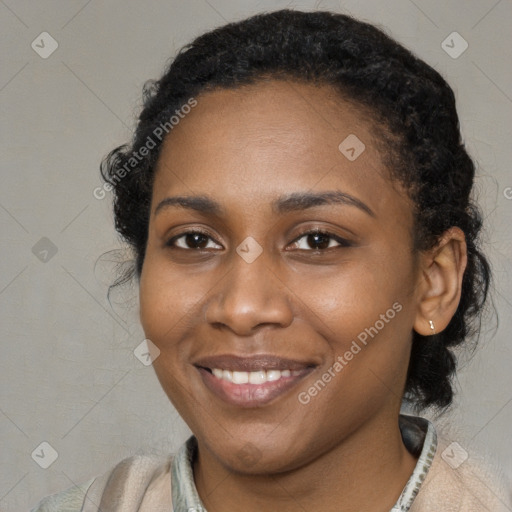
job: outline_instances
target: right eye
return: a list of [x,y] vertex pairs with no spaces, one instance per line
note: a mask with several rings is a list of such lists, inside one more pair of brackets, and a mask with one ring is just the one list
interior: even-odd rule
[[177,248],[187,250],[223,249],[223,248],[206,233],[198,230],[193,230],[182,233],[171,238],[165,245],[172,248]]

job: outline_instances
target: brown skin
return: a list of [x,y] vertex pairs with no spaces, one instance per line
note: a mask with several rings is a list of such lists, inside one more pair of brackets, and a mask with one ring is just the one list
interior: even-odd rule
[[[412,251],[412,206],[402,187],[390,180],[372,133],[372,119],[329,88],[274,80],[231,90],[218,90],[199,95],[198,104],[168,135],[159,160],[154,184],[147,250],[140,281],[141,320],[147,337],[162,351],[153,364],[163,388],[198,440],[199,456],[193,469],[198,492],[209,512],[278,510],[387,511],[394,505],[417,461],[404,447],[398,427],[398,416],[407,372],[413,330],[430,335],[429,319],[433,319],[438,332],[445,328],[457,307],[466,259],[464,235],[457,227],[449,231],[434,250],[422,254]],[[289,392],[261,407],[245,409],[226,404],[205,387],[193,362],[202,357],[223,354],[270,354],[316,363],[316,369]],[[352,341],[398,301],[403,309],[305,406],[298,401],[299,393],[307,390],[350,348]],[[352,205],[330,204],[279,214],[272,210],[271,201],[289,193],[341,191],[357,198],[371,209],[374,216]],[[205,195],[219,203],[226,213],[219,216],[172,205],[154,213],[163,198],[178,196]],[[353,132],[367,147],[353,163],[337,150],[340,142]],[[249,235],[260,244],[264,252],[250,265],[236,253],[237,246]],[[165,246],[172,237],[197,229],[208,232],[201,251],[187,244],[184,236],[174,243],[186,248]],[[321,249],[305,233],[317,227],[349,241],[347,247],[327,237],[329,248]]]

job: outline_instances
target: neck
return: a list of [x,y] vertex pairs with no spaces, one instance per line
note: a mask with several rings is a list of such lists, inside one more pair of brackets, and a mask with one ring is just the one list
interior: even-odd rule
[[262,475],[251,475],[236,473],[223,466],[217,458],[199,445],[199,456],[194,469],[197,490],[208,512],[228,512],[238,510],[253,512],[264,510],[279,510],[283,512],[295,512],[299,509],[310,510],[318,509],[327,512],[358,512],[362,510],[369,512],[378,512],[391,509],[396,502],[413,470],[417,461],[407,450],[402,440],[396,415],[384,421],[380,418],[368,421],[355,432],[328,451],[300,468],[282,473]]

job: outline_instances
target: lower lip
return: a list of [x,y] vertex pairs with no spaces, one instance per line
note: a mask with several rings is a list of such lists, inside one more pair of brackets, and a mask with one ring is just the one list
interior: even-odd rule
[[299,374],[286,377],[282,377],[276,381],[272,381],[260,384],[235,384],[226,380],[217,378],[207,370],[203,368],[197,368],[207,388],[223,401],[235,406],[248,408],[262,406],[283,395],[296,385],[300,381],[314,369],[309,367]]

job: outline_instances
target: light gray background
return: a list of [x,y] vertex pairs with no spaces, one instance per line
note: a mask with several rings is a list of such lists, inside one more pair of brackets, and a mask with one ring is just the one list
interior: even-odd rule
[[[0,510],[25,511],[42,497],[103,472],[125,456],[144,451],[155,452],[174,451],[190,433],[162,393],[151,366],[145,368],[132,352],[144,337],[138,323],[136,287],[114,295],[111,308],[106,298],[107,286],[114,278],[114,269],[103,254],[119,246],[112,224],[109,197],[101,201],[93,198],[92,190],[99,185],[98,163],[107,152],[130,137],[144,80],[159,77],[165,63],[181,46],[204,31],[260,11],[288,7],[338,10],[378,24],[444,74],[456,91],[464,137],[473,156],[479,161],[478,191],[486,213],[488,249],[496,277],[495,302],[502,318],[497,331],[490,321],[483,330],[481,350],[459,375],[457,405],[447,419],[461,428],[455,439],[469,454],[486,449],[512,477],[511,302],[512,201],[511,148],[512,83],[511,0],[411,0],[319,2],[204,0],[172,1],[72,0],[50,1],[0,0],[0,46],[3,50],[0,85],[2,163],[0,193],[1,254],[0,295],[2,347],[0,362]],[[440,45],[451,32],[458,31],[470,46],[459,58],[453,60]],[[40,468],[30,455],[45,440],[58,452],[58,459],[47,469]],[[50,58],[42,59],[30,45],[45,30],[60,44]],[[31,250],[42,237],[50,238],[58,252],[44,263]]]

